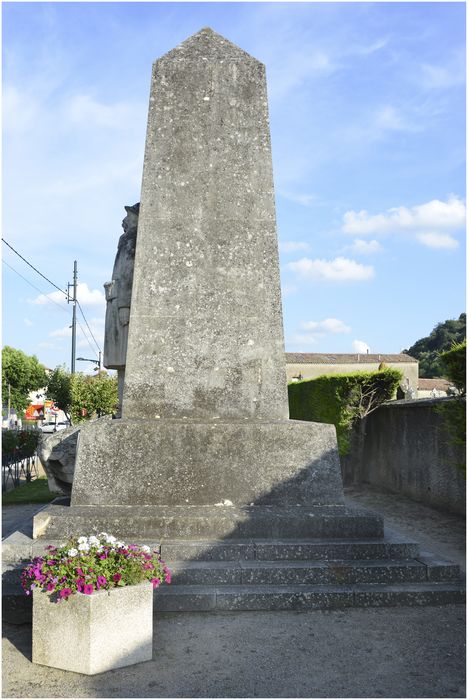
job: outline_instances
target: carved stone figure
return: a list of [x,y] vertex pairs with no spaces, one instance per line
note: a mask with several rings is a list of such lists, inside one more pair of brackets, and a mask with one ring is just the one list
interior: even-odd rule
[[119,405],[117,416],[121,415],[122,400],[125,371],[132,288],[137,229],[140,203],[130,206],[125,206],[127,215],[122,222],[122,227],[124,231],[119,240],[111,281],[104,284],[107,304],[105,326],[104,355],[103,365],[107,368],[116,369],[118,373],[118,383]]

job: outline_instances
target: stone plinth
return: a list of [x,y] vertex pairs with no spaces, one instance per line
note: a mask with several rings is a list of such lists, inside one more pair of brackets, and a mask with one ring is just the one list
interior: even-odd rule
[[202,423],[196,422],[141,421],[122,419],[91,424],[80,434],[71,505],[212,505],[227,500],[238,506],[257,504],[286,505],[320,505],[343,502],[340,468],[334,426],[299,421]]

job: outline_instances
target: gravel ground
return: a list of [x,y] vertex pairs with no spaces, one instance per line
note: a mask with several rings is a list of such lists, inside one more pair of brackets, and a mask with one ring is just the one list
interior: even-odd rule
[[[339,611],[208,613],[164,613],[155,618],[153,661],[91,677],[35,665],[31,661],[31,626],[3,625],[3,698],[107,697],[154,698],[203,697],[310,697],[396,697],[465,697],[465,636],[464,605],[431,607],[374,608]],[[348,502],[376,510],[384,515],[387,527],[419,540],[425,548],[464,565],[464,522],[460,517],[444,514],[406,499],[368,487],[346,488]],[[4,536],[40,506],[4,508]],[[28,525],[20,525],[27,535]]]
[[377,608],[342,611],[280,612],[247,612],[234,614],[168,613],[157,616],[154,637],[154,657],[152,661],[90,677],[40,666],[31,664],[31,627],[5,625],[3,651],[3,697],[108,697],[198,698],[253,697],[342,697],[465,697],[464,611],[462,605],[420,608]]

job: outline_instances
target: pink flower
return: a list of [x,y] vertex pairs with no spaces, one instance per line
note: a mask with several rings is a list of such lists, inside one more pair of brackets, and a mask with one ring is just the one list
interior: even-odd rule
[[47,586],[47,591],[49,591],[49,592],[54,590],[55,588],[55,584],[53,583],[49,583]]
[[153,564],[148,562],[144,564],[143,567],[144,570],[150,570],[154,568]]
[[168,571],[167,570],[165,577],[165,582],[168,584],[172,583],[171,582],[171,573]]
[[97,581],[97,589],[100,589],[101,586],[105,586],[107,582],[107,579],[103,576],[98,576]]
[[160,584],[161,582],[159,578],[154,578],[150,580],[153,586],[153,588],[157,588]]
[[91,584],[85,584],[83,588],[83,593],[87,595],[91,595],[93,593],[94,589],[93,585]]
[[120,581],[122,577],[120,573],[117,573],[113,575],[113,581],[117,583],[118,582]]
[[82,569],[81,568],[77,568],[76,571],[76,573],[82,576],[84,576],[84,573]]
[[59,594],[61,599],[65,598],[65,599],[69,597],[72,593],[72,590],[69,588],[65,588],[61,590],[60,590]]

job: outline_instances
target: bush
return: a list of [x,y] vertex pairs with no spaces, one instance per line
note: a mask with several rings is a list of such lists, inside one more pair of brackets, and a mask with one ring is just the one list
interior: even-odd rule
[[16,430],[2,429],[2,453],[6,456],[12,456],[15,452],[20,454],[23,456],[32,456],[35,454],[39,440],[41,434],[39,430]]
[[465,395],[466,391],[466,339],[460,343],[453,343],[451,349],[445,352],[441,353],[440,358],[446,377],[454,384],[459,391],[461,395]]
[[346,374],[325,375],[314,379],[288,384],[290,419],[313,421],[334,424],[336,428],[340,455],[348,454],[351,430],[354,423],[368,414],[393,397],[402,378],[401,371],[388,368],[383,368],[376,372],[357,372]]

